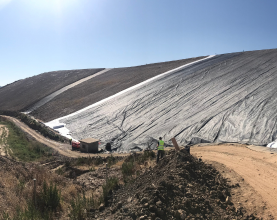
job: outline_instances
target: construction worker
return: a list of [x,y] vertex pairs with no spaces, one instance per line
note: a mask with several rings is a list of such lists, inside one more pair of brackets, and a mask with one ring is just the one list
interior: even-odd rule
[[164,154],[164,140],[163,142],[162,137],[159,137],[159,141],[157,145],[158,150],[157,155],[157,164],[159,160],[159,157],[163,158]]

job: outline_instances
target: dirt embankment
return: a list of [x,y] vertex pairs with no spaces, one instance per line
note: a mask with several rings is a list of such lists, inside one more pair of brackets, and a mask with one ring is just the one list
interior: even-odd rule
[[276,207],[277,201],[277,188],[276,184],[277,180],[277,154],[269,151],[271,150],[263,151],[257,151],[254,149],[266,149],[253,146],[234,144],[222,144],[222,145],[191,147],[191,153],[196,156],[203,159],[203,161],[212,164],[224,177],[229,179],[230,182],[234,184],[238,183],[241,187],[234,189],[233,202],[244,207],[252,212],[265,219],[276,219],[277,215],[277,211]]
[[155,166],[136,178],[136,179],[111,195],[109,202],[109,207],[103,211],[92,213],[92,217],[110,219],[258,219],[254,214],[249,212],[239,205],[232,202],[232,190],[239,187],[239,185],[233,185],[228,183],[217,170],[194,157],[188,154],[184,149],[179,152],[170,151],[167,156],[160,161],[157,166]]
[[74,82],[88,76],[90,76],[104,69],[90,69],[72,70],[56,71],[44,73],[35,76],[20,80],[5,86],[1,88],[0,93],[0,110],[16,111],[20,111],[24,110],[41,99],[50,94]]

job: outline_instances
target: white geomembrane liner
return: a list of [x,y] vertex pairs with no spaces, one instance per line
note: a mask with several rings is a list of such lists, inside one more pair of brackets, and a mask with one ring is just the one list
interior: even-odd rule
[[195,61],[179,67],[172,70],[170,70],[157,76],[151,78],[136,85],[122,91],[114,95],[104,99],[89,106],[73,113],[51,121],[44,124],[47,126],[53,129],[54,127],[64,125],[64,127],[56,129],[55,130],[59,132],[61,135],[73,140],[75,139],[71,137],[70,130],[66,128],[66,124],[64,123],[60,123],[60,120],[79,114],[91,108],[99,105],[109,100],[125,93],[139,87],[144,85],[145,84],[155,80],[165,75],[182,69],[188,66],[199,62],[204,60],[209,59],[215,56],[216,55],[211,55],[207,57],[206,58]]
[[272,142],[267,145],[268,148],[277,148],[277,140],[273,142]]
[[[89,137],[99,138],[103,146],[107,143],[111,144],[113,152],[128,152],[156,148],[158,138],[162,137],[166,144],[171,144],[171,138],[174,136],[179,145],[183,146],[201,143],[224,143],[229,142],[265,146],[277,139],[276,107],[277,103],[277,77],[276,73],[277,49],[266,50],[221,54],[201,60],[167,72],[130,88],[79,111],[50,123],[52,126],[64,124],[69,131],[63,129],[59,131],[63,134],[71,136],[79,140]],[[271,144],[267,147],[275,147],[275,144]]]

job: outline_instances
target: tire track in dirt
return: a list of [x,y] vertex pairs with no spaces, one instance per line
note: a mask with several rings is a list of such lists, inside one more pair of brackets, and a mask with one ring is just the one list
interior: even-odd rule
[[245,207],[250,206],[254,204],[249,204],[260,200],[261,207],[264,203],[268,212],[273,215],[270,217],[267,215],[266,219],[274,219],[272,216],[277,217],[277,209],[275,208],[277,203],[277,154],[272,153],[268,152],[260,152],[252,150],[246,147],[246,145],[232,144],[225,144],[223,145],[217,145],[201,147],[191,147],[191,153],[195,156],[200,157],[206,162],[215,162],[225,166],[228,172],[235,172],[241,177],[241,181],[246,183],[249,187],[249,189],[241,189],[246,191],[245,192],[250,190],[254,196],[251,202],[246,203],[248,201],[247,197],[242,194],[241,199]]

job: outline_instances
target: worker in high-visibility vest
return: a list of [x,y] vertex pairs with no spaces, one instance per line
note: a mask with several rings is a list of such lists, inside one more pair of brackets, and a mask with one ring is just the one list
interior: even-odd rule
[[164,140],[163,142],[162,137],[159,137],[159,141],[157,146],[158,150],[157,155],[157,164],[158,162],[160,157],[163,158],[164,154]]

